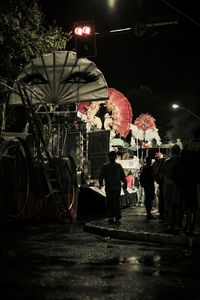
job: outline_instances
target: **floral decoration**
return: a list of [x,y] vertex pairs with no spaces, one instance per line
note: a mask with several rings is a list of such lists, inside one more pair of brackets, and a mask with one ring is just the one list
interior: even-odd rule
[[146,113],[147,114],[142,114],[134,121],[134,125],[137,126],[138,129],[143,130],[153,129],[156,128],[155,121],[155,120],[150,114]]

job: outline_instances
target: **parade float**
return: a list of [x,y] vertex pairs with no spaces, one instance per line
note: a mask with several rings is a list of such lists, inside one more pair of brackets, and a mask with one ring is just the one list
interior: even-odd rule
[[[97,193],[100,198],[105,196],[105,192],[104,188],[100,190],[98,187],[98,178],[102,165],[101,155],[108,156],[105,152],[105,144],[109,145],[109,151],[113,150],[119,153],[120,158],[116,161],[121,164],[125,172],[131,169],[135,171],[139,169],[139,161],[136,156],[129,159],[125,158],[128,149],[126,148],[122,138],[126,138],[130,130],[133,115],[132,112],[132,108],[127,98],[120,92],[112,88],[108,88],[108,95],[109,99],[105,101],[86,102],[79,103],[78,108],[78,115],[83,121],[87,123],[87,128],[89,135],[96,135],[97,139],[94,147],[94,151],[91,151],[89,141],[88,154],[88,159],[90,162],[90,171],[89,178],[87,175],[87,187],[84,188],[88,195],[87,199],[89,199]],[[132,188],[128,189],[128,194],[125,195],[123,189],[121,191],[121,207],[133,204],[136,200],[137,194],[133,186]],[[102,132],[109,132],[107,139],[103,135],[101,139]],[[92,201],[88,206],[92,207]],[[97,153],[99,148],[100,152]],[[84,203],[86,203],[85,199]]]
[[[40,56],[26,65],[12,87],[6,86],[10,92],[7,107],[8,114],[6,116],[5,128],[2,129],[0,141],[0,203],[1,219],[6,218],[21,220],[34,219],[38,220],[45,219],[64,221],[75,221],[77,216],[78,192],[78,171],[82,169],[83,157],[83,141],[85,132],[84,125],[77,116],[77,103],[107,100],[108,96],[107,84],[102,73],[94,63],[85,58],[78,58],[75,52],[67,51],[59,51]],[[12,120],[20,120],[20,125],[16,122]],[[70,147],[72,140],[74,147]]]
[[[110,150],[115,150],[118,154],[117,160],[122,166],[127,176],[131,172],[135,179],[134,184],[128,191],[126,195],[121,191],[121,207],[133,204],[137,199],[137,191],[140,187],[137,179],[141,165],[141,149],[150,148],[156,142],[157,147],[161,144],[154,118],[148,114],[141,114],[133,123],[133,114],[131,105],[125,95],[113,88],[108,88],[107,84],[103,75],[93,62],[85,58],[78,58],[75,52],[67,51],[59,51],[40,56],[26,65],[12,87],[8,86],[10,94],[7,104],[7,113],[5,125],[1,133],[0,142],[0,210],[3,217],[19,220],[36,219],[36,220],[47,219],[63,221],[75,221],[77,217],[78,207],[84,211],[88,212],[88,208],[93,206],[95,211],[104,209],[105,203],[105,191],[98,188],[98,178],[101,167],[107,160],[107,155]],[[131,142],[127,143],[126,138],[131,132]],[[93,200],[99,198],[100,205]],[[90,203],[85,203],[86,198]]]
[[[133,121],[133,117],[132,108],[127,98],[120,92],[112,88],[108,88],[109,101],[84,102],[78,104],[78,115],[87,125],[87,130],[98,136],[97,141],[104,147],[106,141],[105,137],[101,140],[100,135],[102,131],[106,131],[110,132],[110,150],[113,150],[117,152],[117,162],[121,164],[127,177],[132,177],[133,184],[128,190],[128,200],[124,195],[124,191],[121,189],[121,205],[123,206],[132,204],[139,201],[143,202],[143,193],[139,181],[140,170],[147,155],[151,155],[154,160],[156,152],[163,151],[163,155],[167,152],[162,147],[161,141],[156,124],[156,119],[147,113],[142,113]],[[105,190],[98,190],[98,175],[102,166],[101,160],[97,159],[101,157],[93,152],[94,155],[90,154],[89,157],[91,172],[88,173],[87,180],[88,195],[90,195],[89,188],[105,197]],[[126,142],[126,138],[129,133],[131,136],[130,143]],[[103,148],[101,150],[103,153]]]

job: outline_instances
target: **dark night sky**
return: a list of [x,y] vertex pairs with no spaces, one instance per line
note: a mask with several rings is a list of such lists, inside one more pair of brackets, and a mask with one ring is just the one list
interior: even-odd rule
[[[200,115],[200,94],[199,79],[200,59],[199,55],[200,51],[199,39],[200,33],[200,25],[198,5],[197,1],[171,0],[167,1],[157,0],[80,0],[66,1],[58,0],[50,3],[48,0],[41,0],[43,11],[46,16],[48,23],[52,23],[52,20],[56,20],[56,24],[62,27],[64,31],[68,32],[72,30],[73,22],[81,21],[91,19],[95,21],[96,32],[100,33],[97,37],[97,57],[89,59],[94,61],[99,69],[102,71],[109,86],[121,91],[125,94],[126,87],[137,87],[145,84],[150,86],[154,94],[166,94],[169,100],[169,113],[171,113],[174,124],[173,137],[177,136],[177,138],[191,134],[191,130],[199,125],[199,120],[182,110],[171,112],[170,105],[173,103],[177,103],[191,110],[198,115]],[[161,26],[153,28],[149,28],[143,36],[136,36],[131,32],[116,34],[108,34],[109,30],[129,27],[133,27],[138,22],[150,25],[152,17],[162,21],[171,17],[179,20],[177,25]],[[109,6],[113,3],[113,7]],[[173,3],[173,7],[169,6]]]

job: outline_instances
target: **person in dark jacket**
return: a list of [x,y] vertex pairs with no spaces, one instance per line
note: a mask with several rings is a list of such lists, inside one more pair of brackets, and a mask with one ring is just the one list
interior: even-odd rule
[[164,176],[163,191],[164,198],[165,216],[164,224],[165,226],[165,231],[169,233],[178,233],[182,231],[183,215],[182,191],[182,177],[181,158],[180,153],[181,155],[181,150],[179,145],[175,144],[172,148],[170,158],[166,159],[163,165],[162,171]]
[[115,151],[111,151],[108,155],[109,159],[109,162],[103,165],[99,177],[99,181],[100,189],[103,185],[103,181],[105,181],[106,203],[107,211],[110,224],[111,223],[115,222],[120,223],[121,215],[120,199],[121,187],[121,182],[123,182],[124,183],[123,188],[127,189],[127,182],[126,180],[124,171],[121,165],[115,162],[116,157],[116,153]]
[[145,196],[145,205],[147,216],[147,220],[150,219],[154,219],[154,217],[151,212],[152,208],[152,204],[154,200],[155,195],[155,191],[154,178],[152,167],[152,160],[150,156],[149,156],[147,157],[146,158],[146,163],[143,168],[140,175],[140,183],[143,188],[144,188]]
[[161,152],[157,152],[155,156],[155,161],[152,166],[153,170],[154,179],[158,186],[158,205],[159,215],[159,219],[164,220],[164,214],[165,210],[164,205],[163,186],[164,178],[162,171],[163,164],[165,160],[162,153]]
[[196,234],[200,235],[200,128],[197,128],[194,132],[194,136],[184,147],[182,151],[182,167],[184,176],[183,179],[184,203],[185,207],[186,219],[185,229],[187,234],[188,233]]

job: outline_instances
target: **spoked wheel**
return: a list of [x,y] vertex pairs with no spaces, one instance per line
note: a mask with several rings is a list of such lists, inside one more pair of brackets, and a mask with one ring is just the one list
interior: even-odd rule
[[25,207],[27,203],[29,191],[29,173],[27,151],[25,143],[22,139],[18,138],[14,138],[9,140],[4,140],[0,145],[0,209],[2,213],[8,217],[12,218],[17,217],[21,214]]
[[[72,222],[76,220],[77,212],[77,185],[75,169],[73,165],[73,161],[70,157],[62,158],[54,157],[51,162],[54,167],[55,172],[57,179],[59,182],[62,193],[64,197],[63,196],[64,201],[58,201],[59,205],[58,208],[61,213],[64,212],[68,212],[70,218]],[[61,194],[60,197],[61,199]]]

